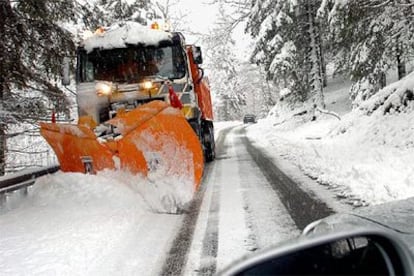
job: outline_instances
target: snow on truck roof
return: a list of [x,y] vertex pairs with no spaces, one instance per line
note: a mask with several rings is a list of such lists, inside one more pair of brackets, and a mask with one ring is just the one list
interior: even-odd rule
[[101,49],[105,49],[126,48],[128,44],[140,44],[152,46],[157,46],[162,41],[171,40],[172,34],[167,32],[153,29],[135,22],[128,22],[124,24],[117,24],[105,29],[105,31],[101,33],[97,32],[84,40],[82,45],[88,53],[89,52],[96,48]]

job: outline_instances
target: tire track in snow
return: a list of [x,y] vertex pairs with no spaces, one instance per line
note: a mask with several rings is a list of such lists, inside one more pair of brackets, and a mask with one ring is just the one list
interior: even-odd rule
[[[266,248],[299,235],[300,233],[286,208],[281,201],[277,192],[275,192],[272,186],[268,181],[249,153],[246,146],[242,140],[244,136],[238,134],[236,142],[237,146],[236,151],[239,160],[241,185],[242,194],[244,205],[246,226],[249,232],[246,242],[249,251],[253,251]],[[240,133],[239,129],[234,131]]]
[[213,191],[211,199],[211,203],[209,212],[207,226],[203,242],[202,254],[201,259],[204,261],[200,270],[201,275],[211,275],[215,274],[217,265],[216,261],[218,249],[218,229],[220,206],[219,201],[220,195],[218,185],[214,183]]
[[253,146],[249,140],[245,135],[245,129],[243,128],[238,131],[243,135],[242,140],[248,151],[269,182],[278,194],[281,200],[299,229],[302,230],[310,223],[314,221],[330,215],[334,213],[326,204],[318,199],[313,198],[306,192],[299,187],[297,183],[292,180],[282,172],[262,150]]
[[[201,259],[202,261],[199,273],[201,275],[212,275],[216,273],[217,265],[218,241],[219,226],[220,198],[220,190],[219,183],[215,182],[213,188],[208,216],[207,219],[207,225],[203,240],[203,245],[201,255]],[[233,128],[228,128],[222,131],[217,143],[217,150],[216,154],[217,158],[221,161],[220,159],[226,158],[227,147],[224,143],[225,139],[227,135]],[[215,170],[214,179],[221,179],[221,170]],[[206,181],[206,183],[210,183],[210,181]],[[211,178],[212,176],[210,173],[209,175]]]
[[236,261],[252,254],[255,250],[268,247],[276,243],[300,234],[288,211],[284,206],[276,193],[260,169],[252,158],[242,140],[243,136],[240,130],[244,126],[237,126],[226,137],[227,150],[226,154],[228,158],[216,164],[216,168],[222,172],[222,178],[217,177],[213,180],[219,183],[220,191],[220,209],[218,251],[216,260],[217,266],[216,271],[221,271]]
[[[204,177],[201,186],[200,184],[200,188],[197,192],[193,201],[190,206],[188,212],[184,216],[181,227],[178,231],[163,267],[160,274],[163,275],[182,275],[182,271],[187,259],[189,249],[191,244],[196,223],[198,217],[201,204],[206,189],[205,184],[205,180]],[[211,170],[211,164],[205,166],[205,175],[209,175]]]
[[[206,184],[209,183],[208,179],[212,173],[212,169],[214,164],[206,164],[202,182],[187,213],[184,216],[181,227],[178,231],[177,235],[172,243],[172,245],[162,269],[160,275],[182,275],[187,259],[198,217],[199,217],[200,209],[206,190]],[[208,230],[202,244],[208,244],[205,250],[203,246],[203,255],[210,256],[217,256],[217,243],[218,229],[217,223],[209,220]],[[222,152],[225,136],[231,129],[231,127],[220,132],[216,142],[216,146],[218,150],[217,154],[218,158]],[[202,269],[201,273],[214,274],[216,267],[214,262]],[[219,205],[213,204],[217,210],[218,211]],[[213,197],[219,197],[216,193]]]

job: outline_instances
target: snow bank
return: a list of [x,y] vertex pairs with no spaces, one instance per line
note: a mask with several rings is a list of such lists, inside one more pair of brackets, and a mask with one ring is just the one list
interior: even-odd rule
[[[130,243],[140,239],[140,235],[147,235],[151,232],[164,230],[147,228],[145,223],[147,216],[160,216],[151,212],[160,212],[167,213],[176,212],[191,201],[192,186],[170,179],[161,181],[155,177],[148,181],[126,173],[106,171],[95,175],[86,175],[78,173],[59,173],[40,178],[30,191],[28,197],[9,210],[0,209],[0,275],[95,275],[110,274],[125,271],[125,267],[117,268],[120,264],[125,264],[125,254],[130,255],[135,259],[138,255],[136,250],[152,250],[147,248],[128,248]],[[138,234],[138,228],[145,233]]]
[[[106,178],[77,174],[59,174],[52,176],[47,176],[39,179],[29,197],[20,207],[1,215],[0,226],[0,270],[2,275],[47,274],[59,275],[79,274],[80,271],[87,271],[102,265],[102,260],[116,245],[127,231],[131,231],[131,227],[137,222],[145,209],[138,197],[126,186]],[[101,252],[102,256],[96,256],[96,252]]]
[[294,126],[303,124],[305,119],[307,118],[300,116],[307,113],[307,108],[300,104],[294,102],[296,101],[292,101],[288,98],[295,96],[291,93],[287,93],[280,97],[279,101],[276,104],[269,112],[267,118],[263,119],[270,125],[275,126],[284,124],[284,127],[293,128]]
[[305,173],[319,182],[335,190],[339,197],[343,197],[357,204],[376,204],[414,196],[414,105],[410,93],[414,86],[414,73],[404,79],[385,88],[357,109],[343,116],[341,121],[327,115],[320,115],[317,121],[304,123],[283,114],[279,116],[271,116],[257,125],[248,128],[248,135],[266,149],[270,154],[286,158],[301,168]]
[[95,48],[103,49],[126,48],[128,44],[137,45],[135,44],[140,44],[152,46],[156,46],[162,41],[171,40],[171,33],[166,32],[158,30],[154,30],[135,22],[128,22],[124,24],[118,24],[106,29],[103,33],[97,33],[84,40],[83,45],[87,52],[91,52]]
[[413,72],[401,80],[393,83],[381,90],[376,94],[363,103],[359,108],[361,110],[368,115],[373,113],[375,111],[379,112],[383,114],[390,113],[401,112],[405,110],[403,109],[408,109],[412,108],[414,97],[414,72]]

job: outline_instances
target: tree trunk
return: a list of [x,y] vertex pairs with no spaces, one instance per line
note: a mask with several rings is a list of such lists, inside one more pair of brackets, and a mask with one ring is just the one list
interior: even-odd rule
[[326,86],[327,88],[328,83],[328,79],[326,69],[326,63],[324,55],[324,51],[322,43],[322,40],[320,32],[319,33],[318,37],[320,48],[321,46],[320,53],[321,70],[322,72],[322,81],[324,89]]
[[[259,73],[261,77],[264,81],[265,83],[263,87],[262,85],[262,91],[264,91],[264,98],[266,99],[265,101],[267,106],[274,106],[275,104],[275,102],[273,100],[272,93],[268,78],[267,78],[261,65],[259,65]],[[286,79],[285,82],[286,84]]]
[[0,176],[5,175],[6,165],[6,137],[5,126],[6,125],[2,124],[0,126]]
[[406,66],[405,62],[398,60],[398,78],[401,79],[406,76]]
[[310,63],[311,70],[309,74],[311,87],[310,96],[311,101],[315,107],[325,108],[324,98],[323,91],[323,66],[321,49],[322,49],[318,25],[315,20],[316,14],[316,7],[314,2],[308,2],[307,0],[305,5],[306,9],[308,24],[308,33],[310,42],[309,49],[309,54],[308,58]]
[[[4,119],[0,117],[0,176],[5,174],[6,158],[6,123],[2,120]],[[0,57],[0,110],[3,110],[3,100],[4,98],[3,93],[5,86],[5,81],[3,77],[4,67]],[[2,48],[0,45],[0,53],[3,53],[1,48]],[[0,18],[0,22],[1,24],[1,20]],[[2,44],[1,41],[0,44]]]
[[380,75],[379,84],[381,89],[385,87],[386,85],[386,76],[385,72],[382,72]]
[[396,53],[397,62],[398,78],[399,80],[406,76],[406,65],[402,57],[403,55],[402,50],[400,46],[400,43],[397,43],[397,55]]
[[[4,94],[6,91],[6,58],[5,56],[7,52],[6,46],[5,44],[7,40],[6,27],[6,20],[8,17],[8,11],[10,11],[10,1],[0,1],[0,33],[5,36],[0,40],[0,111],[4,110],[3,102],[4,104]],[[0,175],[5,175],[6,155],[6,123],[3,117],[0,116]]]

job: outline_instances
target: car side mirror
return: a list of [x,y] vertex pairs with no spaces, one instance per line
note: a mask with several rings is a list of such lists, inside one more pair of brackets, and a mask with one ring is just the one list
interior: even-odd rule
[[70,85],[70,59],[67,57],[66,56],[63,60],[62,71],[62,85],[66,86]]
[[193,47],[193,52],[194,62],[197,64],[201,64],[203,63],[202,52],[200,47],[196,46]]
[[219,275],[413,275],[413,262],[411,254],[405,244],[387,232],[377,231],[379,230],[369,231],[364,230],[350,233],[337,234],[315,238],[305,238],[281,247],[261,253],[238,263],[225,270]]

